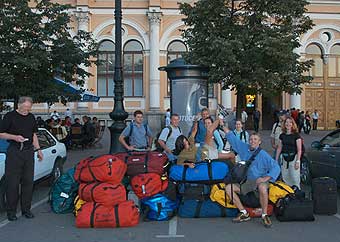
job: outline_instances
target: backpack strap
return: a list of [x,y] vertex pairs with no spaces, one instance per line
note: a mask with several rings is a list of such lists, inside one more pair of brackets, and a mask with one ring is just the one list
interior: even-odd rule
[[279,184],[272,182],[268,182],[271,184],[285,191],[289,194],[294,194],[292,193],[285,188]]
[[197,200],[197,205],[195,211],[194,218],[199,218],[201,209],[202,206],[204,201],[200,200],[198,202]]
[[256,157],[262,149],[259,147],[252,153],[252,154],[250,158],[247,160],[246,165],[248,168],[252,162],[253,161],[254,161]]
[[119,214],[119,208],[118,210],[119,206],[120,205],[115,205],[114,207],[115,217],[116,227],[119,228],[120,227]]
[[170,125],[166,127],[169,131],[168,136],[167,134],[166,140],[166,142],[171,135],[172,133],[172,127]]
[[244,138],[245,143],[246,141],[247,143],[246,136],[246,132],[247,131],[243,130],[240,135],[240,140],[242,140],[242,134]]

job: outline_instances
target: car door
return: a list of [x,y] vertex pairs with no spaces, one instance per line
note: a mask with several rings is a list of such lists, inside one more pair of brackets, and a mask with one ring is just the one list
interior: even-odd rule
[[321,146],[319,149],[312,152],[312,166],[313,176],[318,177],[326,176],[336,178],[337,176],[337,167],[340,168],[338,162],[339,164],[339,149],[338,145],[339,143],[339,138],[340,132],[332,132],[320,141]]
[[43,154],[43,160],[39,161],[37,156],[37,152],[35,152],[35,159],[34,180],[40,179],[41,178],[47,175],[51,172],[51,166],[53,167],[54,162],[56,157],[56,150],[53,150],[53,146],[55,146],[55,142],[45,130],[39,130],[37,134],[39,142],[40,147]]

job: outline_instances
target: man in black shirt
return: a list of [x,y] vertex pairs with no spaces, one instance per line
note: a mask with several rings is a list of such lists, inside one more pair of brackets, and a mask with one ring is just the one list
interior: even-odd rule
[[18,109],[7,113],[4,117],[3,121],[0,126],[0,138],[8,140],[10,144],[7,150],[5,166],[6,195],[7,203],[7,214],[8,220],[12,221],[17,220],[16,213],[17,205],[19,197],[19,185],[21,182],[21,210],[23,215],[27,218],[33,218],[34,216],[31,212],[31,204],[33,189],[34,165],[34,149],[38,150],[38,156],[39,160],[43,160],[43,155],[41,151],[36,133],[38,131],[36,121],[34,115],[30,113],[33,102],[31,97],[20,97],[18,103]]

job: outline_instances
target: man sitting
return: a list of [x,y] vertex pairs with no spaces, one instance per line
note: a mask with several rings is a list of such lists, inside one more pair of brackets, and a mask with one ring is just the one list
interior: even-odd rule
[[[268,215],[266,214],[268,205],[268,182],[275,182],[280,173],[280,168],[277,162],[268,154],[264,150],[260,150],[252,162],[248,169],[246,182],[242,184],[228,184],[226,187],[226,192],[233,201],[235,205],[240,211],[239,215],[233,219],[233,222],[244,222],[250,220],[250,216],[242,204],[237,193],[244,195],[252,191],[258,190],[259,194],[262,211],[262,221],[265,227],[271,227],[272,223]],[[255,133],[252,134],[249,139],[249,145],[239,140],[228,128],[224,127],[224,131],[226,132],[226,137],[232,147],[240,156],[243,161],[249,160],[252,155],[259,147],[261,143],[261,138],[259,134]]]

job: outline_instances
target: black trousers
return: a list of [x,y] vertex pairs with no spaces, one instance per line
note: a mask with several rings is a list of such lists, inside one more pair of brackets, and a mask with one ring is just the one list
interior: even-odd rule
[[318,119],[313,119],[313,130],[317,130]]
[[34,152],[33,148],[21,150],[18,147],[10,145],[7,151],[5,166],[6,195],[7,205],[7,214],[16,214],[17,206],[19,198],[19,184],[21,184],[21,211],[24,213],[30,211],[31,207],[32,195],[33,191],[34,171]]

